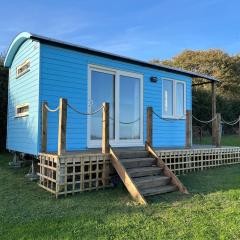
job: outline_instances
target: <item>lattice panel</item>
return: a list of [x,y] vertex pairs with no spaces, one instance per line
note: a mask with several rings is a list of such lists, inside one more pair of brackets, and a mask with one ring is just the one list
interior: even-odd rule
[[101,154],[96,154],[68,156],[52,156],[41,154],[39,158],[39,162],[40,172],[39,171],[40,180],[39,185],[45,189],[53,193],[57,196],[62,195],[74,194],[79,192],[102,189],[110,185],[109,177],[109,173],[110,163],[109,156]]
[[219,148],[199,149],[195,149],[173,150],[161,150],[156,152],[160,157],[175,174],[179,175],[187,173],[193,171],[201,170],[209,168],[240,163],[240,148],[236,147],[232,147],[228,148]]

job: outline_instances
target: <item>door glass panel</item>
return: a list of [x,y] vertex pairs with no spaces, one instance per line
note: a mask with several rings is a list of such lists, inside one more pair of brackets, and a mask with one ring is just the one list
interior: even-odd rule
[[[91,75],[91,112],[95,111],[100,107],[101,107],[103,102],[108,102],[110,105],[109,114],[110,112],[110,139],[114,139],[115,137],[115,78],[114,74],[106,73],[91,70]],[[102,111],[101,111],[96,114],[95,114],[90,117],[91,121],[91,140],[98,140],[102,139]]]
[[163,112],[164,116],[173,116],[173,81],[167,80],[163,80]]
[[184,84],[179,82],[177,82],[176,87],[176,115],[182,117],[184,114]]
[[119,94],[120,98],[119,109],[119,136],[121,140],[126,139],[124,140],[133,139],[140,139],[140,121],[141,123],[140,114],[140,79],[127,76],[120,76],[120,89]]

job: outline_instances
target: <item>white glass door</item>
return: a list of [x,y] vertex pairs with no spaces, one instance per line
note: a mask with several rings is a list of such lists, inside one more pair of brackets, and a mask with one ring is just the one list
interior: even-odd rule
[[[88,95],[89,106],[88,110],[92,112],[97,110],[101,106],[103,102],[109,102],[110,106],[110,144],[113,146],[138,146],[143,145],[143,121],[142,82],[142,75],[132,73],[92,66],[89,69],[89,97]],[[102,131],[102,114],[101,110],[98,114],[89,116],[88,121],[88,147],[101,147]]]

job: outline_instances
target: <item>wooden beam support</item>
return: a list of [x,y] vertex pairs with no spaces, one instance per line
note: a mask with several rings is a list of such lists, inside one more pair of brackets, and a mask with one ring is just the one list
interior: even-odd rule
[[221,113],[217,113],[216,124],[216,147],[220,147],[221,145],[221,136],[222,132],[221,117]]
[[152,145],[152,107],[148,107],[147,110],[147,143],[150,145]]
[[109,153],[109,103],[105,102],[103,103],[103,107],[102,124],[102,153],[107,154],[105,153]]
[[66,151],[66,133],[67,115],[67,100],[62,98],[60,98],[59,107],[59,118],[58,135],[58,155],[61,155],[65,153]]
[[199,86],[207,84],[211,84],[213,82],[211,81],[207,82],[205,82],[192,84],[192,87],[197,86]]
[[[212,117],[213,119],[216,115],[216,83],[214,82],[212,82]],[[212,124],[212,144],[215,145],[216,145],[216,130],[217,126],[216,125],[216,121],[213,121]]]
[[191,110],[187,110],[186,113],[186,148],[191,148],[192,146],[192,112]]
[[42,127],[41,132],[42,130],[41,135],[41,152],[45,153],[47,150],[47,130],[48,116],[48,112],[46,108],[47,104],[48,106],[47,102],[43,102],[42,105]]

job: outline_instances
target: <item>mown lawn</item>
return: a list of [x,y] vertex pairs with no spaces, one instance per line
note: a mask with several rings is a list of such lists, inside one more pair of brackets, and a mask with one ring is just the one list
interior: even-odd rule
[[[236,135],[224,135],[223,137],[222,135],[221,141],[221,145],[224,146],[236,146],[240,147],[240,136]],[[212,138],[210,137],[203,137],[201,143],[199,139],[199,138],[193,140],[194,144],[211,145],[212,143]]]
[[0,155],[0,239],[36,239],[139,239],[240,239],[240,165],[219,168],[186,175],[180,178],[191,192],[189,196],[178,193],[168,194],[149,199],[150,203],[146,206],[136,205],[123,187],[86,193],[56,200],[53,196],[38,187],[36,183],[27,181],[24,177],[29,168],[17,170],[12,169],[7,165],[11,155]]

